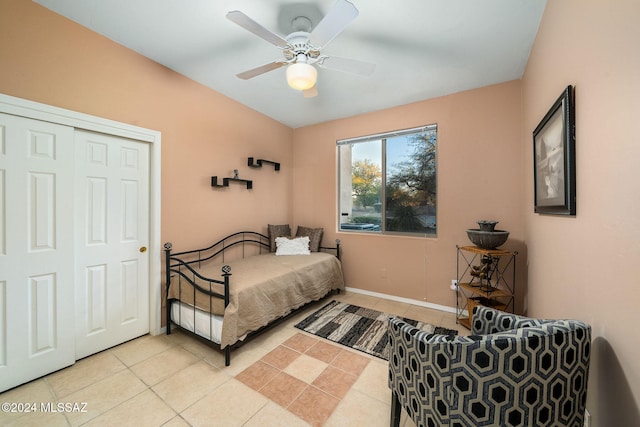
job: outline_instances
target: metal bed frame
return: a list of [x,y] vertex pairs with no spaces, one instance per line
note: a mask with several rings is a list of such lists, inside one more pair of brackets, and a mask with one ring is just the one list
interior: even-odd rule
[[[254,248],[248,256],[270,252],[270,240],[268,236],[257,232],[249,231],[241,231],[229,235],[209,246],[204,248],[172,253],[172,244],[168,242],[164,244],[165,256],[165,286],[166,334],[171,335],[171,313],[172,303],[178,299],[169,298],[169,291],[172,275],[178,275],[190,285],[195,288],[193,304],[194,309],[196,292],[209,296],[209,314],[212,315],[214,299],[223,299],[225,309],[229,303],[229,287],[232,274],[230,265],[224,264],[225,252],[233,248],[240,248],[240,257],[244,259],[248,248]],[[220,257],[223,264],[221,268],[221,279],[215,279],[203,276],[196,271],[194,266],[199,267],[201,263],[215,258]],[[276,323],[303,308],[303,306],[283,318],[277,319],[262,328],[247,335],[247,339],[224,348],[225,366],[230,366],[230,353],[232,348],[236,348],[241,343],[271,327]],[[340,260],[340,239],[335,239],[336,247],[320,246],[320,250],[327,252],[335,252],[335,256]],[[195,333],[195,308],[194,310],[194,332],[185,329],[179,325],[175,325],[186,332],[213,343],[213,341]],[[195,282],[196,278],[208,283],[208,289],[199,285]],[[222,285],[224,291],[221,293],[214,291],[214,285]],[[209,321],[210,338],[213,334],[211,324]]]

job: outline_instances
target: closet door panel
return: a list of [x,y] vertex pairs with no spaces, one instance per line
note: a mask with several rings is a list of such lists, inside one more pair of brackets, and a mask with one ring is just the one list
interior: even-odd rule
[[149,332],[149,257],[147,249],[149,235],[149,147],[147,143],[97,133],[78,131],[76,135],[76,223],[78,227],[77,246],[78,277],[76,291],[76,303],[78,315],[76,321],[76,357],[80,358],[105,349]]
[[73,326],[74,322],[74,253],[73,194],[73,128],[0,113],[0,392],[75,363]]

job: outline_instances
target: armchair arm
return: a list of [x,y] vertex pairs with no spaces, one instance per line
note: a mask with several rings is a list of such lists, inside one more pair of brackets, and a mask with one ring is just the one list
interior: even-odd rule
[[451,347],[453,343],[462,342],[474,342],[468,338],[448,335],[433,334],[418,329],[398,318],[393,317],[389,318],[389,386],[393,394],[392,413],[392,425],[398,425],[400,412],[399,407],[404,408],[417,425],[432,425],[445,426],[449,425],[449,401],[452,378],[450,373],[451,359]]

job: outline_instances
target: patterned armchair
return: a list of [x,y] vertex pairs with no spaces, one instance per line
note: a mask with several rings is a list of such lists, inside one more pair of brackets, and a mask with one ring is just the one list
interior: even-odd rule
[[401,408],[405,410],[418,427],[454,426],[459,427],[492,426],[559,426],[582,427],[585,408],[590,355],[591,330],[589,325],[577,320],[538,320],[510,314],[480,306],[474,309],[471,336],[465,337],[428,334],[394,317],[389,320],[390,353],[389,364],[389,385],[392,391],[391,426],[399,426]]

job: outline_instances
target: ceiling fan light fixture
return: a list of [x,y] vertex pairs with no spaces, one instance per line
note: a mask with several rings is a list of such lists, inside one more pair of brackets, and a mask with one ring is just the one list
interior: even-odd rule
[[297,90],[306,90],[311,88],[315,85],[317,78],[317,70],[310,64],[303,62],[298,62],[288,66],[286,71],[287,81],[290,87]]

